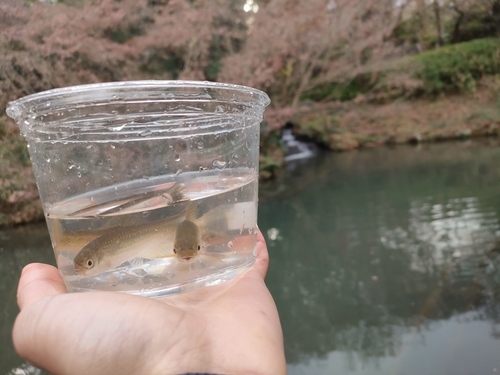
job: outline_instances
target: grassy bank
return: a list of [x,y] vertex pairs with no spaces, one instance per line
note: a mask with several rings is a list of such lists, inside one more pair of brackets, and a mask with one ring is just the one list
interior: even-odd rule
[[315,141],[324,147],[336,151],[341,151],[363,147],[371,147],[387,144],[413,143],[459,139],[482,136],[500,135],[500,76],[486,76],[477,81],[475,91],[438,97],[433,99],[419,98],[408,100],[398,100],[377,104],[367,101],[330,104],[312,104],[301,108],[292,120],[296,135]]

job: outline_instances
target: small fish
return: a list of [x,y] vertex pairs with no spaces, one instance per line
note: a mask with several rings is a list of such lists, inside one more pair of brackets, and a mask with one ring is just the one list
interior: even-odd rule
[[80,250],[74,259],[74,267],[76,275],[94,276],[115,268],[132,259],[141,257],[151,259],[162,257],[171,256],[171,250],[166,245],[172,240],[177,224],[181,222],[185,217],[185,212],[182,212],[172,217],[164,220],[160,220],[150,223],[131,226],[116,227],[106,233],[91,241]]
[[94,217],[120,214],[125,210],[129,213],[141,211],[145,209],[149,200],[160,197],[164,199],[167,206],[180,202],[186,199],[183,193],[184,185],[176,183],[174,185],[169,187],[151,191],[146,193],[141,193],[111,201],[91,205],[71,213],[69,216],[83,216]]
[[68,252],[81,250],[83,246],[84,246],[98,237],[107,233],[110,229],[108,228],[103,230],[95,231],[85,231],[63,232],[61,224],[57,221],[53,221],[51,224],[51,230],[53,242],[53,246],[56,251],[64,251]]
[[173,250],[178,260],[189,260],[197,256],[199,251],[201,248],[201,237],[198,225],[194,223],[197,217],[197,204],[191,203],[187,210],[185,220],[180,223],[176,228],[174,241]]
[[[200,227],[206,228],[208,222],[217,218],[221,213],[221,209],[214,209],[197,219],[198,206],[196,202],[189,202],[187,208],[180,213],[168,219],[140,225],[119,227],[95,239],[82,248],[74,259],[74,270],[77,275],[94,276],[115,268],[126,262],[136,258],[154,259],[175,256],[180,262],[195,261],[204,266],[220,266],[226,264],[216,257],[198,253],[201,248],[202,239],[206,236],[201,234]],[[173,255],[172,248],[168,244],[173,244]]]

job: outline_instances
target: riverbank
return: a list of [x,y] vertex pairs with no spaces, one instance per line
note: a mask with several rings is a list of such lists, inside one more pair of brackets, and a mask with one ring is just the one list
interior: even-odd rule
[[498,135],[500,126],[500,77],[496,76],[484,77],[475,92],[460,95],[444,96],[431,99],[397,100],[382,104],[374,104],[366,100],[361,96],[353,101],[335,105],[321,104],[306,106],[292,118],[296,135],[310,139],[333,151],[343,151],[363,147],[371,147],[387,144],[396,144],[451,140],[473,137]]
[[[293,133],[297,138],[311,141],[326,149],[339,152],[362,148],[369,148],[397,144],[444,141],[475,137],[496,136],[500,135],[500,76],[487,76],[480,81],[475,92],[429,99],[396,100],[379,104],[360,95],[350,102],[319,103],[304,103],[295,110],[286,109],[278,111],[268,110],[262,129],[261,141],[260,176],[262,180],[273,178],[285,165],[285,151],[281,136],[281,130],[284,125],[292,126]],[[4,117],[0,121],[5,124],[0,152],[0,227],[5,227],[42,220],[43,214],[25,144],[15,125]]]
[[295,137],[313,142],[326,149],[339,152],[362,148],[369,148],[387,145],[428,142],[437,142],[478,137],[500,136],[500,76],[487,76],[479,81],[475,91],[455,95],[439,96],[434,98],[400,99],[379,103],[370,98],[360,95],[353,101],[329,103],[305,103],[295,110],[268,111],[266,120],[268,126],[263,129],[261,157],[261,179],[272,178],[285,164],[285,153],[280,142],[281,127],[286,124],[292,127]]

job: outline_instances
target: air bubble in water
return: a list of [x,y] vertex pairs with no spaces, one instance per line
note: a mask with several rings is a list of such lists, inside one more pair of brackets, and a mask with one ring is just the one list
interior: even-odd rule
[[203,142],[198,142],[197,145],[198,150],[199,149],[203,149],[204,145]]
[[180,161],[180,159],[181,159],[179,154],[176,154],[175,157],[175,161]]
[[44,160],[46,160],[46,162],[50,162],[51,161],[50,157],[48,157]]
[[230,250],[233,246],[233,242],[231,241],[229,241],[227,245],[229,249],[230,247]]
[[123,125],[113,126],[109,127],[109,129],[113,132],[117,132],[122,130],[125,126],[125,124],[121,124]]
[[214,160],[212,164],[215,168],[220,169],[226,168],[227,162],[216,159],[217,160]]
[[133,270],[132,272],[136,275],[140,277],[144,277],[147,273],[144,269],[140,268],[140,269]]

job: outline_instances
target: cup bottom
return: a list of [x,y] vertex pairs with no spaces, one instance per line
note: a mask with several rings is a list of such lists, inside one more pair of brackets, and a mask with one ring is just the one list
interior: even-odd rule
[[[114,291],[116,291],[153,298],[158,298],[178,294],[190,292],[205,287],[214,286],[234,278],[242,274],[250,268],[256,260],[253,257],[243,262],[226,268],[219,271],[213,271],[209,274],[205,274],[197,271],[197,263],[171,266],[160,265],[149,265],[143,273],[137,272],[125,272],[118,270],[113,275],[105,275],[91,280],[79,279],[74,280],[70,279],[65,280],[66,286],[69,292]],[[199,273],[198,277],[193,277],[197,272]],[[155,272],[160,272],[156,276]]]

